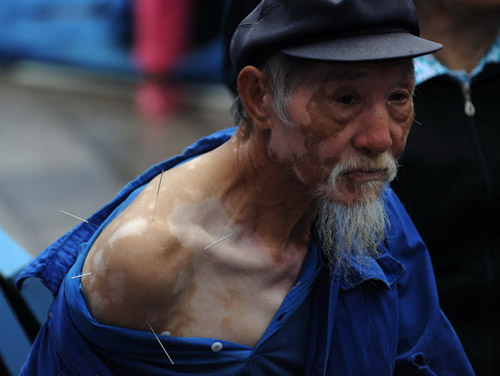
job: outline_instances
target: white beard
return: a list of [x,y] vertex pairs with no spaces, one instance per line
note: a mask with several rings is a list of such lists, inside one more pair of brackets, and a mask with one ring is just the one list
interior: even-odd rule
[[320,236],[321,245],[325,256],[329,264],[332,273],[339,274],[345,278],[349,274],[350,266],[354,262],[360,265],[366,264],[367,257],[377,257],[379,243],[385,240],[385,231],[388,225],[388,220],[382,192],[394,178],[397,172],[397,164],[392,156],[385,154],[374,160],[356,159],[343,161],[332,170],[329,181],[329,190],[338,193],[338,186],[344,173],[365,166],[376,166],[386,169],[386,178],[382,181],[373,181],[360,184],[355,187],[359,199],[349,204],[333,199],[326,191],[321,195],[317,226]]

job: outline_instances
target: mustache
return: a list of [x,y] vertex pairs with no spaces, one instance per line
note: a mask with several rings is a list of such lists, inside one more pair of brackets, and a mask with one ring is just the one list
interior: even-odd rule
[[345,175],[355,172],[382,172],[384,175],[384,182],[389,183],[396,177],[399,166],[395,158],[390,153],[386,152],[386,153],[373,157],[361,156],[354,158],[347,158],[338,163],[331,171],[329,180],[332,187],[336,187],[340,178]]

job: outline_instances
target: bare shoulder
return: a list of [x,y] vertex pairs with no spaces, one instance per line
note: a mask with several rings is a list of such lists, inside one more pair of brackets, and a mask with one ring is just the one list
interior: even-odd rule
[[169,230],[161,214],[165,209],[166,194],[162,196],[163,201],[158,205],[156,188],[162,176],[158,176],[140,193],[136,199],[105,228],[95,241],[84,263],[83,273],[92,273],[82,279],[83,286],[92,315],[101,323],[132,328],[143,329],[147,328],[146,322],[152,314],[164,310],[165,302],[173,299],[172,292],[178,289],[178,276],[189,271],[191,254],[190,250],[182,246]]

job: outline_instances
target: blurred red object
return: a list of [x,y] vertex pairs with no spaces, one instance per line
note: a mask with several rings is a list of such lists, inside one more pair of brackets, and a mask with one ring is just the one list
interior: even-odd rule
[[162,118],[169,118],[180,106],[180,95],[175,89],[164,83],[167,76],[178,60],[187,49],[190,38],[191,0],[134,0],[134,12],[135,34],[133,51],[135,60],[139,69],[146,81],[140,85],[136,94],[136,104],[141,112],[148,118],[158,119]]
[[135,95],[135,102],[138,109],[145,120],[154,125],[159,125],[163,124],[173,117],[178,111],[182,104],[182,93],[180,89],[174,85],[159,82],[149,81],[145,81],[138,86]]

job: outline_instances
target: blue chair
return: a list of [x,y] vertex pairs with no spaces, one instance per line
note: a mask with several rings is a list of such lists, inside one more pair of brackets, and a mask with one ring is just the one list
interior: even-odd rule
[[18,273],[32,260],[32,256],[21,247],[4,231],[0,227],[0,375],[17,375],[25,361],[42,322],[44,322],[52,299],[50,292],[46,289],[38,279],[28,279],[20,292],[16,290],[14,283]]

